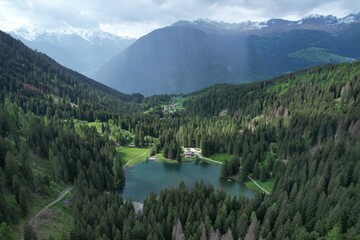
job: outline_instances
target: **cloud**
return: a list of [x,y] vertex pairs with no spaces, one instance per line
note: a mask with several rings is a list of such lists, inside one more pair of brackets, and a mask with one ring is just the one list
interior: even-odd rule
[[166,26],[180,19],[191,20],[202,18],[232,22],[238,22],[246,20],[260,21],[272,18],[298,19],[313,13],[334,15],[341,17],[353,12],[354,13],[360,12],[360,1],[356,0],[304,0],[300,1],[286,0],[133,0],[129,1],[124,0],[6,0],[0,0],[0,27],[4,30],[12,29],[24,25],[48,29],[65,28],[70,26],[78,28],[99,28],[119,34],[138,37],[156,28]]
[[158,28],[161,28],[162,26],[155,22],[123,22],[119,23],[111,24],[106,23],[102,23],[99,25],[99,29],[103,31],[118,35],[119,36],[131,38],[138,38],[151,31]]

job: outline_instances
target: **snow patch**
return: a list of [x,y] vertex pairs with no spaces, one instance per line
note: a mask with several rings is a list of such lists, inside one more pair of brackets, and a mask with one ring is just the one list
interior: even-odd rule
[[343,18],[340,18],[338,21],[339,24],[350,24],[356,22],[355,16],[353,15],[349,15]]
[[45,39],[52,39],[50,38],[56,39],[60,41],[64,38],[72,36],[77,36],[83,39],[92,43],[95,42],[99,42],[99,40],[113,41],[115,42],[121,40],[130,40],[132,39],[120,37],[116,35],[112,34],[96,29],[86,29],[76,28],[72,27],[52,30],[46,30],[37,28],[29,27],[22,27],[10,32],[11,34],[22,38],[28,41],[32,41],[36,40],[40,38]]

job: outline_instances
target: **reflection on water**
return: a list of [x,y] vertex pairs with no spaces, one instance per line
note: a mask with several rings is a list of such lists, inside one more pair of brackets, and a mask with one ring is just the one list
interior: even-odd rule
[[165,171],[176,171],[174,172],[178,171],[177,172],[181,171],[181,166],[182,168],[183,164],[171,164],[163,162],[162,165]]
[[143,202],[147,195],[152,192],[159,193],[162,189],[174,187],[178,187],[182,180],[187,188],[193,187],[196,181],[202,181],[206,184],[212,184],[216,188],[223,189],[228,193],[234,196],[243,196],[251,198],[256,194],[251,190],[247,189],[244,184],[234,181],[229,182],[229,181],[220,178],[220,170],[221,166],[218,165],[205,163],[201,161],[193,162],[189,162],[178,164],[161,163],[153,161],[147,161],[125,169],[126,182],[122,190],[123,199],[131,199],[139,202]]

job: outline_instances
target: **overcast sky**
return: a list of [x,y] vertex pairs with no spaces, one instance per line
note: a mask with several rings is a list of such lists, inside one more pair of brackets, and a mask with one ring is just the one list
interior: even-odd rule
[[272,18],[282,18],[292,20],[296,20],[311,14],[333,15],[339,17],[343,17],[350,13],[360,13],[360,0],[303,0],[299,1],[289,0],[0,0],[0,30],[9,31],[24,26],[43,28],[48,30],[68,28],[70,27],[92,29],[99,29],[122,36],[133,37],[139,37],[155,29],[169,25],[181,19],[186,20],[195,20],[201,18],[219,21],[232,22],[239,22],[247,20],[256,21],[263,21]]

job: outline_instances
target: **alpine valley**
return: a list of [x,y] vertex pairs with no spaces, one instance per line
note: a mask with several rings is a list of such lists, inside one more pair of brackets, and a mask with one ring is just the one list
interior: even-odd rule
[[89,29],[69,28],[50,31],[28,27],[22,27],[20,28],[9,32],[12,36],[20,40],[28,46],[33,49],[44,53],[55,60],[59,63],[71,69],[90,77],[104,64],[117,54],[132,44],[135,39],[128,38],[124,38],[105,32],[99,30]]
[[217,83],[238,83],[251,82],[270,78],[321,64],[353,61],[360,58],[360,14],[351,14],[343,18],[328,16],[313,15],[297,21],[289,21],[281,19],[271,19],[265,22],[245,22],[237,24],[199,20],[193,22],[179,21],[168,27],[158,29],[139,39],[108,62],[95,73],[94,78],[99,81],[113,88],[126,93],[139,92],[147,96],[156,94],[189,93]]
[[[184,95],[157,95],[146,97],[140,94],[128,94],[119,92],[60,65],[45,54],[32,50],[6,33],[0,31],[0,239],[71,239],[75,240],[110,239],[183,239],[300,239],[360,239],[360,76],[359,47],[358,14],[341,20],[327,17],[312,17],[295,23],[274,20],[261,24],[248,23],[244,31],[242,26],[200,21],[194,22],[179,22],[173,26],[155,31],[137,41],[101,69],[104,82],[127,92],[139,91],[145,94],[197,91]],[[148,194],[142,202],[133,202],[131,192],[138,194],[147,186],[155,190]],[[258,80],[283,74],[279,77],[243,84],[222,84],[201,88],[214,83]],[[179,178],[180,171],[186,171],[187,180],[165,189]],[[227,190],[230,186],[234,190],[230,196]],[[329,64],[303,69],[321,63]],[[171,84],[164,83],[165,76]],[[156,186],[151,185],[154,180],[158,181]]]

